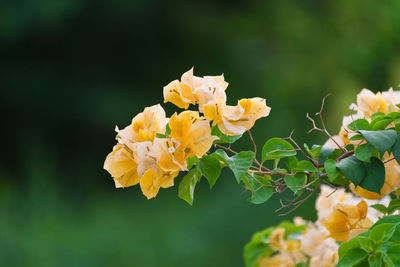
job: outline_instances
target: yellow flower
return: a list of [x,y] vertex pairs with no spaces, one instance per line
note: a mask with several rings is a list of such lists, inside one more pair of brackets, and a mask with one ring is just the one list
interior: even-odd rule
[[137,168],[138,164],[136,159],[133,157],[132,152],[128,149],[119,144],[114,147],[112,152],[108,154],[104,164],[104,168],[111,174],[114,180],[116,187],[127,187],[135,185],[139,182],[140,178],[137,172]]
[[348,205],[344,204],[337,204],[334,209],[332,213],[326,218],[322,220],[322,224],[323,224],[330,234],[329,237],[331,237],[338,241],[345,241],[354,236],[366,231],[374,224],[370,219],[366,218],[368,207],[367,203],[363,199],[355,206]]
[[176,79],[164,87],[164,102],[170,102],[181,108],[187,109],[190,104],[199,104],[199,111],[203,113],[203,105],[208,104],[221,102],[225,103],[226,99],[225,91],[228,85],[228,84],[224,79],[224,75],[216,76],[210,76],[198,77],[193,75],[193,68],[183,74],[180,81]]
[[236,135],[243,134],[247,130],[253,127],[254,124],[257,119],[268,116],[270,111],[270,107],[266,106],[266,100],[261,98],[255,97],[257,98],[245,99],[240,100],[236,106],[220,106],[220,114],[208,115],[210,117],[214,117],[218,118],[217,124],[219,128],[224,134],[229,135]]
[[400,109],[395,105],[400,104],[400,91],[393,91],[393,88],[390,88],[388,91],[382,92],[382,96],[388,105],[392,107],[393,109],[393,111],[397,111]]
[[179,171],[173,172],[161,172],[159,173],[154,170],[150,168],[144,174],[140,181],[140,186],[143,193],[148,199],[154,198],[157,195],[160,188],[166,188],[170,187],[174,185],[173,179],[178,175]]
[[166,86],[165,86],[163,91],[164,97],[164,102],[170,102],[177,106],[180,108],[188,109],[189,105],[190,104],[194,104],[195,100],[193,94],[193,88],[187,84],[184,83],[177,80],[174,80]]
[[195,84],[194,90],[194,94],[196,98],[196,102],[198,103],[200,112],[204,112],[204,105],[211,105],[224,103],[225,105],[226,99],[226,95],[225,91],[228,85],[228,83],[224,79],[224,75],[218,76],[206,76],[200,80]]
[[135,153],[138,163],[137,172],[140,178],[140,186],[144,195],[149,199],[156,196],[160,188],[166,188],[174,185],[173,179],[179,174],[179,167],[172,161],[172,157],[168,153],[168,148],[162,146],[168,144],[162,140],[164,139],[155,138],[154,142],[148,142],[150,141],[135,143]]
[[269,257],[260,258],[260,259],[258,262],[258,266],[261,267],[294,267],[297,265],[296,264],[291,258],[281,254],[276,254],[275,256]]
[[351,104],[350,108],[358,111],[358,113],[368,118],[374,113],[379,112],[387,113],[388,111],[388,107],[386,102],[381,93],[379,91],[376,95],[371,91],[367,89],[363,89],[357,96],[357,105]]
[[317,267],[319,266],[326,267],[336,266],[338,259],[338,244],[332,239],[326,239],[325,236],[326,235],[318,226],[318,224],[308,224],[307,228],[299,238],[301,241],[301,248],[304,253],[310,257],[310,267]]
[[132,121],[132,124],[123,130],[118,132],[118,136],[123,140],[130,139],[130,141],[135,142],[152,141],[157,133],[165,133],[166,125],[168,121],[166,118],[165,112],[161,105],[157,104],[149,107],[146,107],[143,112],[135,116]]
[[179,144],[171,139],[169,138],[155,138],[153,145],[153,151],[157,158],[157,165],[160,170],[167,172],[172,172],[182,170],[186,167],[180,165],[180,161],[175,157],[179,157],[177,150]]
[[204,118],[200,117],[198,112],[190,111],[182,111],[179,115],[175,113],[170,119],[169,124],[171,131],[170,137],[179,144],[175,149],[174,157],[180,166],[184,166],[186,169],[186,159],[193,156],[202,157],[211,147],[215,137],[211,136],[211,129],[208,121],[204,120]]

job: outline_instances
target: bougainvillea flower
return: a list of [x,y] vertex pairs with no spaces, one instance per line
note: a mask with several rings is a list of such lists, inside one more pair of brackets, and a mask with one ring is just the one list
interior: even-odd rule
[[148,169],[144,174],[141,179],[140,182],[140,186],[143,193],[148,199],[154,198],[157,195],[160,188],[165,188],[173,186],[173,179],[178,175],[179,171],[173,172],[163,172],[159,173],[152,169]]
[[157,159],[157,165],[160,170],[167,172],[172,172],[181,170],[185,167],[180,164],[181,159],[177,158],[177,149],[180,143],[175,142],[169,138],[155,138],[153,144],[152,150]]
[[178,80],[174,80],[166,86],[165,86],[163,90],[164,98],[164,102],[170,102],[179,107],[180,108],[187,109],[189,106],[189,104],[193,104],[195,103],[195,99],[193,95],[193,88],[187,84],[179,81]]
[[236,106],[229,106],[221,107],[221,119],[217,123],[219,128],[224,134],[229,135],[236,135],[243,134],[247,130],[253,127],[254,124],[257,119],[268,116],[271,108],[266,105],[266,100],[262,98],[256,97],[257,98],[245,99],[240,100]]
[[398,91],[393,91],[393,88],[390,88],[388,91],[382,92],[382,96],[384,99],[387,105],[392,107],[393,111],[397,111],[400,109],[395,105],[400,104],[400,92]]
[[108,154],[104,164],[104,168],[111,174],[114,180],[116,187],[127,187],[135,185],[139,182],[140,178],[137,172],[137,165],[138,167],[137,159],[135,159],[130,151],[119,144],[114,147],[112,152]]
[[357,96],[357,105],[353,104],[350,107],[350,109],[353,109],[367,118],[368,118],[374,113],[378,112],[382,112],[387,113],[388,111],[388,107],[386,102],[381,93],[379,92],[375,94],[371,91],[367,89],[363,89]]
[[148,141],[152,141],[157,133],[164,133],[168,120],[166,117],[165,110],[158,104],[148,107],[146,107],[143,112],[135,116],[132,121],[132,126],[134,134],[135,140],[137,142]]
[[343,204],[337,204],[334,209],[332,213],[326,218],[322,220],[322,223],[329,232],[329,237],[331,237],[338,241],[347,241],[351,237],[357,234],[367,231],[373,224],[373,223],[370,219],[366,218],[368,207],[367,203],[363,199],[355,206]]
[[184,111],[179,114],[174,114],[171,118],[169,124],[171,131],[170,137],[180,143],[176,150],[179,152],[185,153],[185,158],[193,156],[201,157],[210,149],[215,137],[211,136],[211,128],[208,121],[204,120],[204,118],[199,116],[199,112],[189,111]]
[[228,83],[224,79],[224,75],[218,76],[206,76],[204,77],[200,86],[196,86],[194,92],[197,102],[199,106],[199,111],[203,113],[203,108],[205,104],[226,103],[226,95],[225,91],[228,85]]

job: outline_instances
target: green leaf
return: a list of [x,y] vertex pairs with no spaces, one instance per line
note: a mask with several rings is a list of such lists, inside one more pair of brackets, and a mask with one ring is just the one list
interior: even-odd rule
[[369,252],[373,252],[375,250],[375,246],[376,246],[374,242],[370,239],[366,237],[360,236],[356,238],[359,242],[361,249],[369,253]]
[[338,250],[339,257],[341,258],[351,250],[355,249],[360,248],[360,245],[358,240],[357,237],[355,237],[346,242],[341,243]]
[[366,175],[366,168],[362,161],[358,160],[355,156],[351,156],[343,159],[340,162],[336,163],[336,167],[350,180],[357,186],[361,183]]
[[328,177],[328,181],[332,182],[341,174],[338,168],[336,168],[336,161],[332,159],[329,159],[324,162],[324,167]]
[[388,207],[388,214],[390,214],[399,209],[400,209],[400,200],[398,199],[395,199],[391,200],[391,201]]
[[400,245],[398,244],[392,246],[387,249],[386,253],[383,253],[383,258],[384,264],[385,262],[388,267],[396,267],[400,266]]
[[242,137],[242,135],[238,135],[232,136],[226,135],[221,132],[218,127],[218,125],[216,125],[212,127],[211,131],[211,135],[214,136],[216,136],[220,139],[215,140],[214,143],[233,143],[237,140]]
[[400,112],[398,111],[394,112],[390,112],[389,114],[386,115],[394,119],[396,119],[400,117]]
[[179,185],[178,192],[178,196],[182,199],[184,200],[191,205],[193,204],[194,193],[195,187],[201,176],[197,169],[198,168],[194,168],[183,178]]
[[187,169],[191,170],[190,169],[197,163],[198,158],[195,156],[191,156],[193,157],[190,157],[186,159],[187,165]]
[[319,156],[319,160],[320,162],[324,162],[324,161],[329,158],[328,157],[334,153],[335,149],[335,148],[324,146],[323,146],[320,151]]
[[370,255],[369,255],[368,259],[368,263],[370,267],[381,267],[382,265],[382,253],[378,253]]
[[265,256],[268,257],[273,251],[267,243],[269,236],[273,230],[272,226],[262,231],[256,232],[253,236],[251,240],[245,245],[244,252],[244,257],[245,265],[248,267],[258,266],[256,265],[261,256]]
[[339,261],[336,267],[345,267],[354,266],[360,263],[368,257],[368,255],[364,250],[360,249],[353,249],[349,251],[341,257],[340,256]]
[[362,140],[365,138],[361,135],[357,134],[358,135],[354,135],[348,139],[351,141],[355,141]]
[[374,120],[375,119],[382,116],[385,116],[386,114],[382,112],[377,112],[373,114],[369,117]]
[[156,137],[162,139],[168,138],[168,135],[164,134],[156,133]]
[[304,146],[306,150],[312,158],[316,159],[317,157],[318,159],[318,156],[322,147],[323,146],[317,145],[313,145],[311,149],[309,148],[307,144],[304,144]]
[[362,161],[369,162],[371,157],[373,153],[374,147],[369,143],[365,143],[360,145],[355,148],[355,154],[356,158]]
[[392,215],[388,216],[385,216],[380,219],[372,226],[370,230],[371,230],[381,224],[386,223],[393,223],[395,224],[400,222],[400,215]]
[[217,150],[216,153],[224,158],[225,161],[234,174],[235,178],[239,184],[242,178],[245,174],[246,174],[253,162],[254,156],[254,152],[250,151],[242,151],[235,155],[231,157],[228,156],[225,151],[221,150]]
[[398,164],[399,163],[400,165],[400,135],[398,135],[396,139],[396,141],[392,148],[392,153],[394,157]]
[[265,143],[263,148],[262,151],[262,161],[274,159],[278,159],[286,157],[293,156],[297,154],[294,148],[290,143],[285,140],[281,138],[271,138]]
[[375,227],[370,231],[369,236],[370,239],[376,241],[388,241],[392,236],[395,230],[395,224],[391,223],[383,223],[385,224],[381,224]]
[[211,189],[213,187],[220,175],[221,171],[221,166],[219,160],[214,157],[205,155],[199,161],[197,165],[197,167],[201,173],[205,176],[209,183]]
[[394,119],[390,118],[383,118],[383,119],[375,121],[375,123],[370,125],[374,125],[372,127],[372,130],[384,130],[388,125],[394,121]]
[[[273,193],[273,190],[270,186],[269,188],[268,185],[271,185],[269,180],[272,178],[270,176],[264,177],[254,175],[256,176],[252,179],[257,179],[259,182],[252,180],[253,185],[254,190],[255,189],[252,193],[252,197],[248,201],[254,204],[261,204],[265,202],[271,197]],[[267,185],[267,186],[263,186],[261,185]]]
[[166,135],[170,135],[171,133],[171,129],[168,123],[166,126]]
[[301,160],[303,161],[299,161],[295,169],[293,170],[297,171],[306,172],[304,171],[312,172],[316,172],[318,171],[316,167],[309,161],[305,160]]
[[385,182],[385,169],[384,165],[382,161],[374,157],[372,157],[369,163],[364,162],[364,164],[366,168],[366,174],[364,178],[358,185],[363,188],[376,193],[380,194],[381,189]]
[[332,159],[327,159],[329,160],[325,161],[324,166],[326,173],[328,177],[328,181],[334,184],[340,185],[344,185],[349,183],[349,179],[342,174],[338,168],[336,168],[336,161]]
[[292,157],[288,157],[284,158],[285,163],[288,169],[291,171],[297,166],[298,161],[296,157],[294,156],[290,156]]
[[284,180],[286,184],[292,191],[296,193],[302,187],[307,184],[307,177],[305,173],[301,172],[298,173],[297,172],[294,176],[286,175],[284,178]]
[[400,241],[400,224],[398,223],[396,224],[395,225],[395,229],[393,234],[390,240],[389,241],[396,243],[398,243],[399,245]]
[[397,139],[397,133],[396,131],[392,129],[387,129],[389,130],[375,131],[371,131],[361,130],[359,131],[367,141],[369,143],[377,149],[382,156],[389,149],[394,145]]
[[386,206],[382,204],[376,204],[369,206],[375,209],[384,214],[386,214],[388,211]]
[[354,131],[363,130],[369,130],[371,129],[368,120],[364,119],[358,119],[353,122],[352,122],[347,126],[350,130]]

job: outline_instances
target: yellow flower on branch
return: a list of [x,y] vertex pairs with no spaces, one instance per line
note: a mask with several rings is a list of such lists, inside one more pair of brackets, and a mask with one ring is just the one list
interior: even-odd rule
[[357,105],[353,104],[349,107],[352,109],[356,110],[360,114],[361,114],[367,118],[369,118],[373,113],[380,112],[387,113],[388,111],[388,106],[384,98],[383,98],[381,93],[379,92],[375,94],[371,91],[367,89],[363,89],[357,96]]
[[140,186],[143,193],[148,199],[154,198],[157,195],[160,188],[166,188],[170,187],[174,185],[173,179],[178,175],[179,171],[173,172],[163,172],[159,173],[154,170],[150,168],[144,174],[140,181]]
[[171,129],[170,137],[178,144],[174,149],[174,155],[175,159],[180,166],[186,169],[186,159],[193,156],[200,158],[210,149],[215,138],[216,137],[211,136],[211,128],[208,121],[207,121],[202,117],[200,117],[198,112],[190,111],[182,111],[179,115],[175,113],[171,118],[169,122],[169,125]]
[[229,135],[236,135],[243,134],[247,130],[253,127],[255,121],[263,117],[268,116],[271,108],[266,105],[266,100],[262,98],[256,97],[257,98],[243,99],[239,100],[237,106],[220,106],[219,109],[220,114],[215,114],[212,116],[218,118],[217,124],[219,128],[224,134]]
[[104,164],[104,168],[111,174],[114,180],[116,187],[127,187],[135,185],[139,183],[140,178],[137,172],[138,163],[136,158],[132,155],[132,151],[130,151],[126,148],[119,144],[117,144],[114,148],[112,152],[108,154]]
[[120,131],[116,126],[117,136],[117,140],[122,144],[129,146],[133,143],[138,142],[149,141],[153,140],[157,133],[165,133],[166,125],[168,121],[164,109],[158,104],[148,107],[146,107],[143,112],[139,113],[132,119],[132,123]]
[[343,204],[337,204],[331,214],[326,218],[322,220],[322,223],[328,231],[330,233],[329,237],[331,237],[338,241],[346,241],[357,235],[366,231],[373,225],[372,221],[365,216],[367,216],[368,206],[366,202],[362,200],[355,206]]

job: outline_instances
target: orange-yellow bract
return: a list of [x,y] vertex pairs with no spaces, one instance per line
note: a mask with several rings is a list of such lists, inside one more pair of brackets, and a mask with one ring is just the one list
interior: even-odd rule
[[351,238],[368,230],[374,223],[368,218],[366,218],[368,209],[367,203],[363,199],[355,206],[343,204],[337,204],[332,212],[326,219],[322,220],[322,223],[329,232],[331,237],[338,241],[346,241]]
[[[228,85],[223,75],[198,77],[193,75],[193,68],[182,75],[181,80],[175,80],[164,87],[163,91],[165,102],[171,102],[180,108],[187,109],[190,104],[198,104],[199,111],[194,111],[186,110],[180,113],[175,113],[168,119],[163,108],[159,104],[146,108],[132,119],[132,123],[121,130],[116,126],[117,137],[117,144],[105,160],[104,167],[113,177],[116,187],[127,187],[139,184],[144,195],[149,199],[156,196],[160,188],[166,188],[174,185],[174,179],[182,171],[187,171],[187,159],[194,157],[200,158],[209,151],[216,137],[211,135],[210,121],[219,125],[222,132],[231,135],[238,135],[251,128],[256,120],[268,115],[270,108],[266,106],[265,100],[260,98],[244,99],[239,101],[236,107],[226,106],[226,98],[225,91]],[[220,115],[212,114],[213,118],[209,116],[208,105],[215,105],[223,111]],[[199,112],[204,113],[202,117]]]
[[239,135],[252,128],[256,120],[269,115],[270,109],[266,104],[266,100],[259,97],[239,100],[237,106],[231,106],[226,104],[226,95],[225,91],[228,85],[223,75],[217,76],[210,76],[198,77],[193,75],[193,69],[183,74],[180,82],[176,80],[164,87],[164,98],[165,102],[170,102],[181,108],[187,109],[190,104],[198,104],[199,111],[203,114],[208,121],[212,121],[213,126],[217,125],[221,132],[227,135]]

